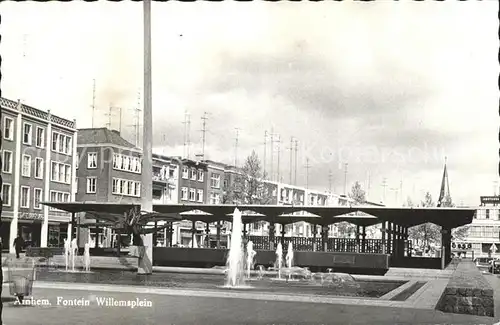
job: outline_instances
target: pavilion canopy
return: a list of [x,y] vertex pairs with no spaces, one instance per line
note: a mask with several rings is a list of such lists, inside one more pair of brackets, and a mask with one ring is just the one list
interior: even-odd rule
[[[383,221],[389,221],[401,226],[410,227],[429,222],[448,228],[453,228],[471,223],[476,209],[466,208],[449,208],[399,207],[395,208],[387,207],[359,206],[304,206],[262,205],[237,205],[231,204],[225,205],[191,204],[163,204],[161,205],[153,205],[154,212],[148,216],[148,222],[163,220],[167,221],[178,220],[186,220],[207,222],[211,223],[221,220],[231,221],[235,207],[243,211],[243,222],[248,223],[264,220],[271,222],[287,224],[299,221],[304,221],[321,225],[327,225],[343,221],[347,221],[360,226],[367,226],[377,224]],[[56,202],[43,202],[42,204],[72,213],[87,212],[109,222],[115,222],[122,218],[124,213],[140,206],[136,204],[71,202],[66,203]],[[303,214],[292,214],[303,210]]]

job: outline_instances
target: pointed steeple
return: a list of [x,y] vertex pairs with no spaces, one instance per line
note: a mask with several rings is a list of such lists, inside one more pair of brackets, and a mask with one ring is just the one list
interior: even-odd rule
[[441,207],[444,202],[451,197],[450,194],[449,188],[449,184],[447,170],[447,157],[445,157],[445,161],[443,174],[439,198],[437,205],[437,207]]

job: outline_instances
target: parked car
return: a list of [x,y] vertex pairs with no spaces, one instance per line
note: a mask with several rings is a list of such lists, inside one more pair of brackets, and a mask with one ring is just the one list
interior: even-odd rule
[[490,264],[488,270],[490,273],[499,274],[500,274],[500,260],[496,259],[494,259],[490,261]]
[[494,259],[490,257],[479,257],[475,259],[474,260],[474,261],[477,267],[482,268],[489,268],[491,264],[489,263]]

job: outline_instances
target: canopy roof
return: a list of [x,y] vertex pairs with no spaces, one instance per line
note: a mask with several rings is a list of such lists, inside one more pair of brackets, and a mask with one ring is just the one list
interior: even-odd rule
[[[207,222],[226,221],[232,221],[232,214],[236,208],[243,212],[243,222],[248,223],[259,221],[264,221],[287,224],[304,221],[320,225],[328,225],[343,221],[347,221],[360,226],[368,226],[377,224],[384,221],[389,221],[401,226],[410,227],[429,222],[448,228],[453,228],[471,223],[476,209],[466,208],[452,208],[398,207],[348,206],[297,206],[267,205],[244,205],[226,204],[222,205],[194,204],[162,204],[153,206],[154,212],[146,217],[142,222],[159,221],[186,220]],[[70,202],[66,203],[57,202],[43,202],[42,204],[72,213],[85,212],[93,214],[96,218],[110,222],[114,222],[123,217],[124,213],[133,208],[140,208],[139,204]],[[303,214],[292,214],[303,210]]]

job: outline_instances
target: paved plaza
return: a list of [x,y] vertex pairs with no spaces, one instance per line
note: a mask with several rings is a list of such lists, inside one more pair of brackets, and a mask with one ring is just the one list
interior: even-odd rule
[[[36,299],[44,299],[39,306],[18,306],[10,302],[4,304],[3,319],[6,325],[23,324],[29,325],[52,324],[121,324],[125,325],[150,324],[492,324],[496,322],[493,318],[464,315],[448,314],[429,309],[337,304],[328,303],[289,302],[267,299],[264,295],[259,299],[248,299],[215,297],[209,293],[192,297],[187,291],[184,295],[180,290],[175,296],[171,290],[150,290],[143,288],[112,285],[113,291],[105,291],[107,286],[41,282],[35,285],[33,294]],[[105,298],[113,298],[117,301],[139,301],[146,305],[150,303],[152,307],[129,307],[99,306],[98,302]],[[88,306],[69,306],[75,300],[89,301]],[[8,286],[4,286],[4,296],[8,295]],[[150,292],[139,294],[139,289]]]

